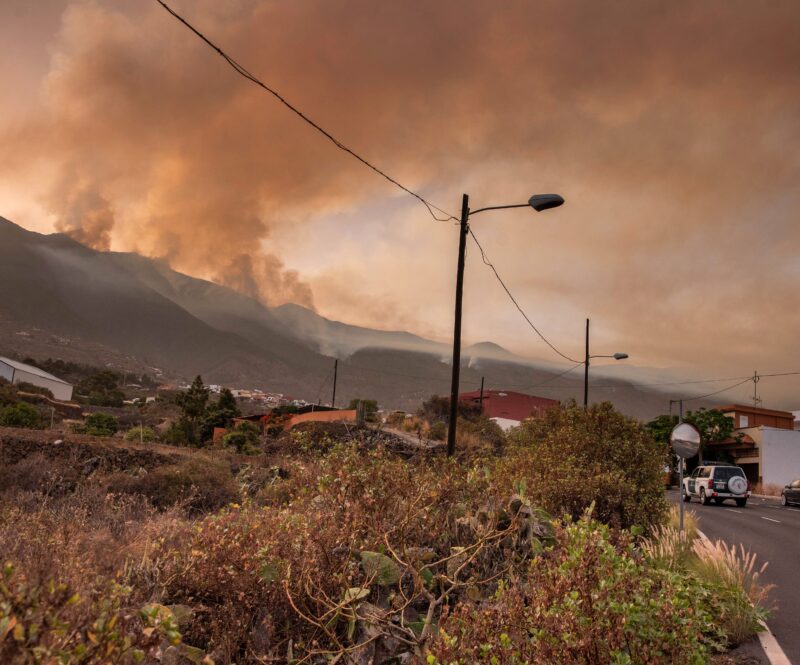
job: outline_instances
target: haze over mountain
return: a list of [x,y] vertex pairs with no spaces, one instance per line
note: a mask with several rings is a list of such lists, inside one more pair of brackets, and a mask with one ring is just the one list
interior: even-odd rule
[[[168,377],[188,379],[199,373],[208,382],[282,392],[312,401],[330,401],[333,359],[339,358],[337,404],[358,396],[377,398],[383,407],[413,409],[430,394],[449,392],[451,346],[401,331],[380,331],[329,320],[304,307],[292,304],[271,308],[230,288],[175,272],[166,263],[134,254],[93,250],[62,234],[44,235],[28,231],[0,217],[0,352],[24,356],[48,356],[138,370],[158,368]],[[563,399],[581,396],[582,380],[580,368],[562,377],[563,367],[521,358],[492,342],[482,342],[463,348],[462,391],[478,389],[482,375],[487,388],[510,389]],[[668,401],[664,393],[630,387],[629,378],[654,380],[649,370],[628,367],[626,380],[603,378],[603,367],[593,371],[602,399],[609,398],[629,414],[645,417],[664,411]]]

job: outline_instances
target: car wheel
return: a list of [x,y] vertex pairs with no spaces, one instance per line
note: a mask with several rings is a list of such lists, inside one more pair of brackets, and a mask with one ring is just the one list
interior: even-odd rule
[[746,507],[747,499],[736,499],[736,502],[737,506],[742,508]]
[[787,504],[787,502],[785,494],[782,494],[781,497],[781,504],[782,506],[786,506]]
[[700,491],[700,500],[702,505],[708,505],[710,502],[709,498],[706,495],[705,488],[701,488]]

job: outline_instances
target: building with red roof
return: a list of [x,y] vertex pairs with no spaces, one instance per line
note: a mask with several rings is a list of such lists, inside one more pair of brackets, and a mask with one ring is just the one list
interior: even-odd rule
[[[504,429],[509,429],[528,417],[540,415],[549,409],[559,406],[559,401],[512,391],[492,390],[484,390],[482,403],[483,413],[498,423]],[[475,391],[459,394],[459,401],[478,405],[481,401],[481,391]]]

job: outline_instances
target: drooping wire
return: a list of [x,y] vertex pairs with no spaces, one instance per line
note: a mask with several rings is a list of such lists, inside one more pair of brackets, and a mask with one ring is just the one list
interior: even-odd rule
[[558,355],[572,363],[583,364],[583,362],[569,356],[560,351],[554,344],[550,342],[538,328],[534,324],[525,312],[500,276],[497,270],[493,264],[488,258],[483,248],[475,235],[473,230],[470,227],[468,231],[479,250],[483,263],[489,267],[504,290],[509,298],[535,333]]
[[518,388],[521,390],[528,390],[541,387],[567,387],[565,386],[549,386],[552,382],[570,373],[579,367],[584,365],[584,361],[581,361],[561,372],[541,382],[533,384],[523,385],[505,385],[506,388]]
[[[237,73],[261,88],[273,96],[282,104],[301,119],[333,143],[336,147],[350,155],[367,167],[403,191],[415,198],[425,206],[432,217],[437,221],[459,221],[458,218],[428,201],[418,193],[405,186],[347,146],[310,118],[303,112],[284,98],[281,94],[263,82],[219,47],[162,0],[156,0],[164,9],[221,56]],[[441,213],[444,217],[438,217],[434,211]]]
[[693,401],[707,398],[721,393],[726,392],[746,383],[753,380],[753,377],[749,377],[744,380],[734,384],[713,392],[702,395],[683,398],[683,402]]

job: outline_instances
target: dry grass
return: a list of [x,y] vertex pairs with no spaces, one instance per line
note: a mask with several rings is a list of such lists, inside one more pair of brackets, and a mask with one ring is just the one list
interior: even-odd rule
[[704,538],[695,540],[692,547],[695,558],[691,563],[692,569],[705,581],[710,584],[716,595],[715,599],[720,602],[720,621],[724,627],[730,643],[735,645],[750,637],[761,629],[760,623],[767,615],[769,603],[768,595],[773,585],[764,585],[759,579],[767,567],[766,562],[759,567],[755,553],[748,552],[742,547],[730,546],[720,540],[713,541]]

